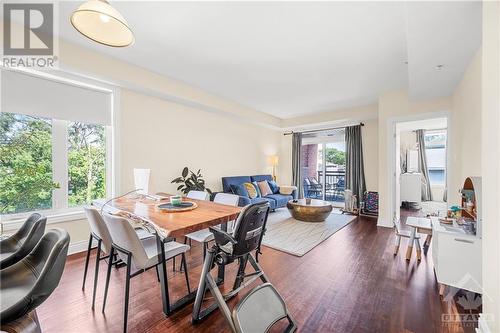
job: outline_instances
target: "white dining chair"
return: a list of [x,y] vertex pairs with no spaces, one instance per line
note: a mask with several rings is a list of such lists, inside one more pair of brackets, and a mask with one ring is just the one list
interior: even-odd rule
[[[186,235],[184,243],[186,244],[189,238],[190,244],[192,240],[193,240],[202,244],[203,246],[203,257],[205,260],[206,252],[208,248],[208,243],[214,239],[212,232],[207,228],[206,228]],[[239,196],[237,195],[225,193],[217,193],[214,198],[215,203],[223,204],[233,206],[238,206]],[[228,231],[231,227],[228,222]],[[190,191],[190,193],[194,191]]]
[[[401,229],[401,223],[400,225],[399,219],[395,218],[393,220],[393,226],[395,233],[395,240],[394,255],[395,257],[398,253],[399,249],[401,240],[402,237],[407,238],[410,242],[412,241],[411,236],[411,231]],[[414,239],[414,241],[417,245],[417,249],[420,249],[420,236],[417,234]],[[408,245],[413,246],[413,243]],[[408,250],[407,252],[407,259],[408,257]]]
[[[127,322],[129,299],[130,279],[144,272],[149,269],[160,265],[160,254],[158,250],[156,237],[140,239],[131,224],[124,218],[105,213],[103,217],[112,239],[112,243],[110,253],[111,258],[115,252],[126,265],[127,269],[125,288],[124,319],[124,333],[127,329]],[[181,255],[184,268],[188,294],[191,292],[189,283],[185,253],[191,248],[188,245],[179,243],[174,241],[164,242],[165,257],[165,261]],[[104,313],[109,284],[111,269],[113,262],[109,259],[108,264],[105,289],[102,312]],[[163,282],[168,284],[168,280]]]
[[[85,264],[82,291],[85,289],[85,285],[91,251],[94,239],[97,243],[96,251],[97,249],[94,275],[94,279],[92,303],[92,309],[94,309],[95,303],[97,285],[99,269],[99,262],[110,257],[109,255],[112,244],[112,239],[108,229],[101,215],[97,209],[93,207],[84,207],[84,211],[88,220],[90,229],[90,234]],[[132,229],[135,231],[140,239],[151,238],[155,237],[154,235],[141,228]],[[101,257],[101,251],[105,255]]]
[[190,199],[201,200],[209,200],[209,193],[207,192],[194,190],[190,190],[192,191],[189,191],[186,197]]

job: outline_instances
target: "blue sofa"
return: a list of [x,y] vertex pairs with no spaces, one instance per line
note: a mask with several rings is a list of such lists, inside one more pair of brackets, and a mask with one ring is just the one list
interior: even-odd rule
[[[240,196],[239,205],[242,207],[252,203],[267,201],[269,202],[271,210],[274,210],[278,208],[285,207],[288,201],[298,197],[296,191],[292,191],[292,195],[284,195],[279,193],[268,195],[264,197],[259,197],[252,199],[246,197]],[[257,182],[267,180],[271,181],[273,179],[271,175],[255,175],[251,176],[242,176],[222,177],[223,192],[228,193],[232,193],[231,185],[240,185],[247,182],[251,182],[255,181]]]

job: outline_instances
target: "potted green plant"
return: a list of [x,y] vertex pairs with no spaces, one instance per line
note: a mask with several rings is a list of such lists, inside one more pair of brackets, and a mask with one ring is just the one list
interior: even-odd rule
[[201,168],[195,173],[187,168],[189,167],[184,167],[181,176],[174,179],[170,182],[172,183],[181,184],[177,187],[177,191],[181,191],[185,196],[190,190],[203,191],[207,191],[210,195],[213,192],[208,188],[205,187],[205,181],[201,173]]

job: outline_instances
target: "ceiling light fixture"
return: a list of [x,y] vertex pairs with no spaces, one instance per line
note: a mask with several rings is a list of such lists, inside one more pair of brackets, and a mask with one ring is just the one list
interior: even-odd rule
[[444,64],[439,64],[437,65],[436,65],[435,69],[438,70],[442,70],[444,68]]
[[89,0],[81,5],[79,8],[74,11],[71,17],[71,23],[75,29],[88,38],[101,44],[114,47],[124,47],[134,43],[134,36],[127,22],[122,15],[105,0]]

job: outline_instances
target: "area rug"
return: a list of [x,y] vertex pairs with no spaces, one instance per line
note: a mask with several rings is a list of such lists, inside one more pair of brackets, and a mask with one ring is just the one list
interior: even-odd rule
[[313,223],[299,221],[291,217],[287,209],[279,209],[275,212],[269,214],[267,225],[267,230],[263,239],[262,244],[271,248],[291,254],[299,257],[304,255],[322,242],[357,218],[351,215],[343,215],[334,211],[330,215],[326,221]]

